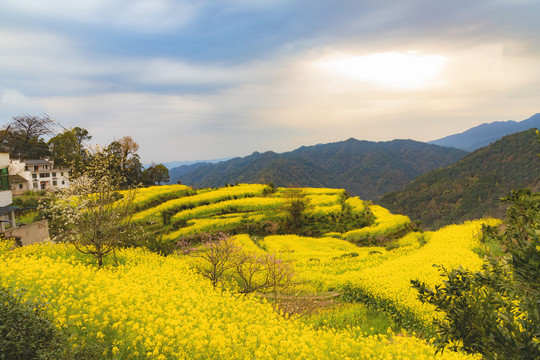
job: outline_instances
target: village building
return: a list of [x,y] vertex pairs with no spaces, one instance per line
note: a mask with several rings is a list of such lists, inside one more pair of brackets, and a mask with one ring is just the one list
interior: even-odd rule
[[9,178],[9,174],[10,158],[8,153],[0,153],[0,232],[4,232],[6,226],[11,227],[15,227],[15,216],[14,212],[16,208],[8,206],[12,204],[13,200],[12,192],[10,187]]
[[9,172],[12,195],[19,195],[29,191],[35,191],[52,189],[56,188],[59,189],[69,187],[69,181],[70,169],[62,167],[55,167],[53,161],[47,159],[33,160],[20,160],[12,159],[9,168]]

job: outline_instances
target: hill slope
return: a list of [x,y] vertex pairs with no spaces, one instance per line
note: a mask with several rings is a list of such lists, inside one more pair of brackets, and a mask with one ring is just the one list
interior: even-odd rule
[[529,187],[535,189],[539,188],[540,162],[536,154],[540,152],[540,145],[537,141],[534,129],[507,136],[489,146],[477,150],[456,163],[442,169],[432,171],[411,182],[404,190],[387,194],[377,202],[393,212],[405,214],[415,220],[421,220],[423,225],[434,228],[466,220],[488,216],[495,216],[500,217],[504,215],[504,207],[498,200],[514,188]]
[[395,140],[388,142],[380,142],[360,141],[352,138],[341,142],[303,147],[290,152],[279,154],[272,152],[260,153],[256,152],[244,158],[237,158],[216,164],[201,164],[188,168],[183,166],[170,170],[171,183],[179,181],[199,187],[214,187],[229,183],[265,183],[272,182],[277,186],[320,187],[345,188],[353,195],[366,199],[374,199],[387,192],[401,189],[407,183],[428,171],[455,162],[465,155],[466,151],[432,145],[410,140]]
[[534,128],[540,128],[540,113],[520,122],[512,121],[501,121],[490,123],[485,123],[461,133],[448,136],[437,140],[431,141],[428,143],[432,144],[457,148],[469,151],[473,151],[477,149],[488,145],[500,139],[504,136]]

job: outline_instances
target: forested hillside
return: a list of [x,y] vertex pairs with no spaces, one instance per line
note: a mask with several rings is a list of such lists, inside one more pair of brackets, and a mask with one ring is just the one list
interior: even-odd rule
[[423,225],[432,228],[437,228],[444,225],[487,216],[503,217],[504,213],[504,206],[497,200],[509,193],[511,189],[527,187],[534,189],[539,189],[540,161],[536,154],[540,152],[540,148],[534,129],[507,136],[489,146],[479,149],[465,157],[460,161],[444,168],[430,172],[413,181],[404,190],[387,194],[380,199],[378,203],[394,212],[408,215],[412,219],[421,221]]
[[351,138],[346,141],[312,146],[304,146],[290,152],[279,154],[272,152],[258,153],[242,158],[237,158],[217,164],[199,164],[175,168],[170,171],[171,184],[180,181],[184,184],[200,187],[210,187],[221,186],[225,183],[267,183],[272,182],[277,186],[324,187],[344,188],[352,195],[359,196],[364,199],[374,199],[387,192],[401,189],[406,184],[426,172],[455,162],[468,153],[466,151],[432,145],[410,140],[395,140],[388,142],[379,142],[361,141]]

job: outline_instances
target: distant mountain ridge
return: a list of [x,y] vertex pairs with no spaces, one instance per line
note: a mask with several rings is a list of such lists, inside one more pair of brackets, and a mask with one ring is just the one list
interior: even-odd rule
[[403,190],[386,194],[376,202],[393,212],[407,215],[414,220],[420,220],[422,224],[433,229],[446,225],[487,216],[503,217],[505,206],[497,200],[507,195],[512,189],[528,187],[536,191],[540,188],[540,159],[537,155],[540,151],[540,145],[534,130],[526,131],[506,136],[490,145],[479,149],[455,163],[441,169],[434,170],[423,175],[406,186]]
[[374,199],[387,192],[401,189],[404,185],[426,172],[457,161],[467,153],[462,150],[443,147],[411,140],[396,140],[385,142],[362,141],[351,138],[345,141],[311,146],[303,146],[293,151],[280,154],[273,152],[255,153],[242,158],[236,158],[215,164],[202,163],[178,167],[170,170],[171,183],[180,181],[184,184],[193,185],[197,187],[212,187],[221,186],[225,183],[266,183],[273,182],[276,186],[321,187],[344,188],[352,195],[357,195],[364,199]]
[[[215,163],[228,160],[231,158],[222,158],[220,159],[205,160],[185,161],[175,161],[162,163],[167,169],[171,169],[182,166],[187,165],[191,165],[205,163]],[[146,168],[152,165],[150,164],[145,164],[144,167]]]
[[540,128],[540,112],[527,119],[519,122],[513,121],[498,121],[490,123],[485,123],[458,134],[451,135],[440,139],[428,142],[428,143],[437,145],[457,148],[469,151],[473,151],[477,149],[488,145],[498,140],[507,135],[535,128]]

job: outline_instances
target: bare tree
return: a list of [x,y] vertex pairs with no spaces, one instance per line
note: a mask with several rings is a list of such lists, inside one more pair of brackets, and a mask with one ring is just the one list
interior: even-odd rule
[[210,280],[215,290],[219,283],[237,283],[238,291],[245,294],[254,292],[271,293],[276,297],[278,292],[293,285],[294,272],[290,263],[280,259],[274,255],[265,253],[255,253],[246,251],[234,241],[234,239],[225,234],[221,233],[215,236],[210,235],[197,247],[192,247],[184,240],[179,243],[181,249],[187,254],[195,258],[194,267],[199,273]]
[[24,132],[27,136],[28,139],[32,138],[39,137],[46,135],[50,135],[54,134],[53,128],[57,124],[46,114],[35,116],[24,114],[25,115],[12,117],[12,126],[13,130],[18,130]]
[[3,138],[5,146],[12,154],[12,156],[18,156],[23,160],[33,147],[43,147],[43,149],[37,153],[44,153],[48,152],[46,143],[43,141],[42,136],[55,134],[54,133],[55,122],[46,114],[35,116],[24,114],[25,115],[12,117],[12,121],[4,131]]
[[183,241],[179,243],[184,253],[193,257],[200,259],[195,265],[197,271],[203,276],[210,280],[214,289],[222,282],[227,272],[235,267],[235,258],[239,250],[239,248],[230,237],[223,233],[215,235],[208,235],[202,242],[199,247],[192,247],[187,243]]
[[120,145],[121,157],[122,170],[125,172],[126,171],[127,163],[129,156],[132,155],[136,154],[139,148],[139,145],[129,136],[125,136],[117,141]]
[[266,287],[270,293],[274,294],[274,299],[278,298],[277,297],[278,290],[282,290],[287,288],[293,285],[294,281],[294,272],[292,267],[289,263],[284,260],[279,258],[274,254],[269,254],[265,260],[266,270],[268,274],[267,286]]

